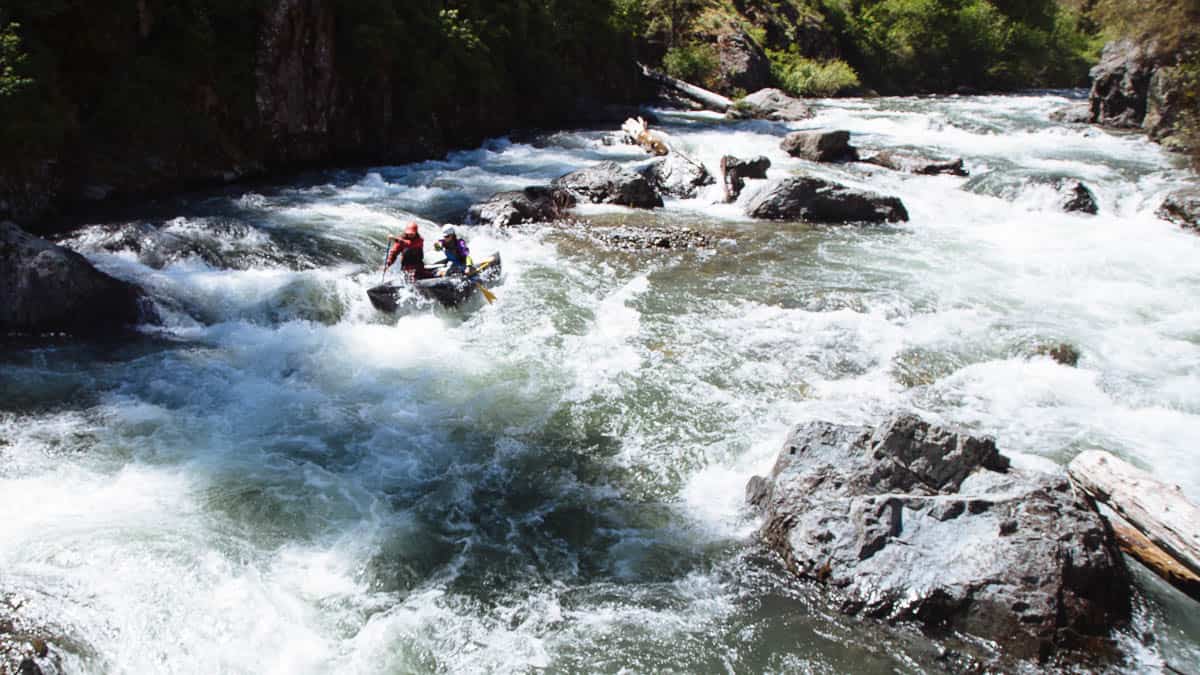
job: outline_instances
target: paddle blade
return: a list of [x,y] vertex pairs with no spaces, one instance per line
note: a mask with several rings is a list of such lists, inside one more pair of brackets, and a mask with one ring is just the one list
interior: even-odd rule
[[494,302],[496,298],[494,294],[481,284],[477,282],[476,285],[487,301],[490,304]]

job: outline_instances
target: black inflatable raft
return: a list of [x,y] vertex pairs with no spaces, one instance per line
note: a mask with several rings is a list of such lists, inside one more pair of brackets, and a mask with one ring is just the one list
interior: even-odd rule
[[394,312],[398,309],[400,296],[403,288],[408,287],[414,288],[422,295],[436,301],[446,307],[454,307],[463,303],[477,291],[477,285],[491,286],[499,279],[501,272],[500,254],[497,252],[477,264],[478,272],[470,277],[455,275],[416,280],[390,281],[368,289],[367,294],[374,307],[380,311]]

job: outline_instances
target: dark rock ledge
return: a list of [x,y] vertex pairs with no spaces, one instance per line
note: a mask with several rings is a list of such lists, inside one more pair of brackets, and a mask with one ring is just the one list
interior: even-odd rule
[[747,499],[766,516],[759,535],[782,558],[793,573],[825,585],[843,612],[892,621],[913,621],[929,628],[958,631],[993,641],[1016,658],[1045,658],[1061,646],[1072,646],[1108,636],[1112,628],[1130,618],[1129,576],[1109,530],[1090,502],[1073,492],[1065,475],[1032,474],[1012,469],[989,438],[977,438],[929,424],[912,415],[897,415],[875,429],[817,422],[800,425],[791,432],[769,478],[754,477],[747,486]]
[[137,286],[114,278],[96,269],[82,255],[27,233],[13,223],[0,222],[0,299],[0,332],[28,334],[64,333],[82,336],[94,336],[117,333],[139,323],[157,322],[158,318],[151,303]]

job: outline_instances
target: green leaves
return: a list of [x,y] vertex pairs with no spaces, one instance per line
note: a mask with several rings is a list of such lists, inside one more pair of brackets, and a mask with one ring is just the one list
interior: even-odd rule
[[18,32],[20,25],[15,23],[10,23],[0,28],[0,97],[9,97],[33,84],[33,80],[22,75],[24,65],[28,57],[21,49],[21,41]]

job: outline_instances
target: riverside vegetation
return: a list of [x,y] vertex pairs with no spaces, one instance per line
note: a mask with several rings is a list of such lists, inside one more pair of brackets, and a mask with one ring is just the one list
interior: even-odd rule
[[[321,0],[283,4],[260,0],[176,0],[124,3],[13,0],[0,7],[0,200],[0,213],[27,223],[53,210],[56,203],[223,180],[296,165],[412,160],[514,129],[596,120],[598,102],[636,102],[643,93],[633,64],[635,57],[687,80],[735,95],[771,85],[805,97],[876,91],[888,94],[1082,86],[1103,42],[1120,35],[1155,41],[1174,72],[1175,90],[1189,112],[1176,121],[1181,148],[1200,148],[1196,108],[1200,63],[1196,50],[1197,0],[1159,0],[1153,12],[1127,0],[592,0],[582,2],[446,0]],[[730,35],[762,73],[748,81],[729,76],[721,46]]]

